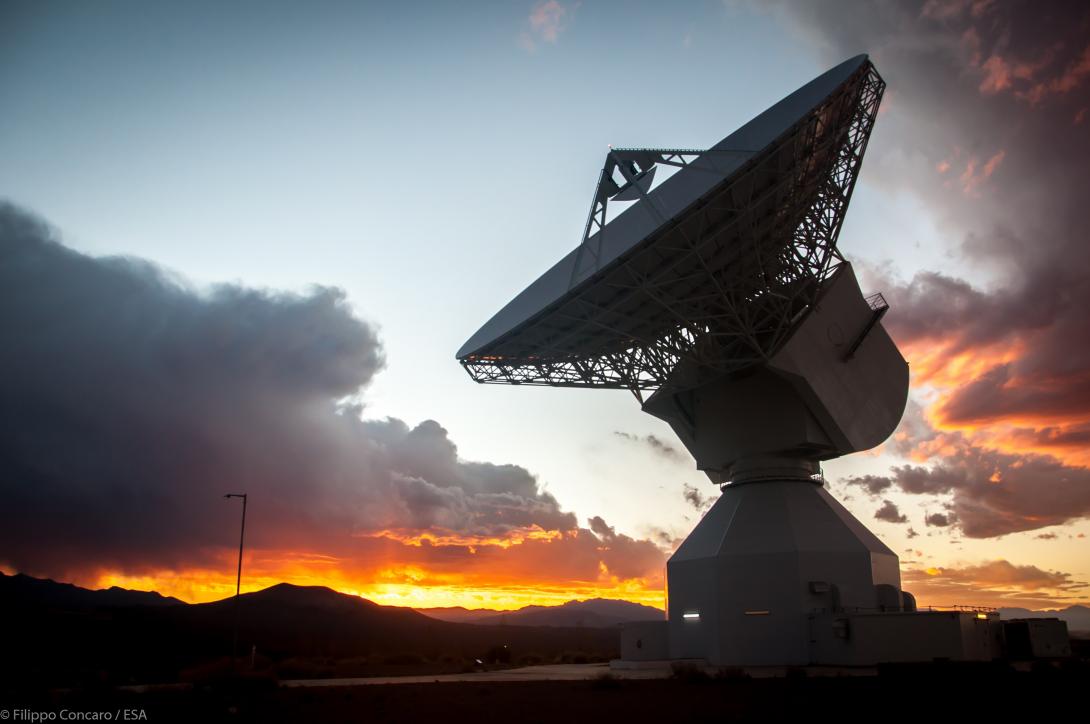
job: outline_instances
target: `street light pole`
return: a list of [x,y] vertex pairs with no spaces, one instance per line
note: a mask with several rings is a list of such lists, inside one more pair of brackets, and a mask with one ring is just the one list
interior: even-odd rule
[[242,512],[238,563],[236,585],[236,593],[234,605],[234,624],[232,654],[232,665],[234,666],[237,659],[238,631],[239,623],[239,601],[241,577],[243,549],[245,528],[246,509],[248,496],[245,494],[230,493],[223,496],[227,499],[234,498],[242,498]]

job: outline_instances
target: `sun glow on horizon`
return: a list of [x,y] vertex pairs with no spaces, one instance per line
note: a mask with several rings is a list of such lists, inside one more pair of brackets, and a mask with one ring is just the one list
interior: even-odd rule
[[[664,609],[665,595],[661,559],[647,560],[634,568],[611,558],[610,544],[587,531],[548,531],[535,527],[508,531],[505,537],[464,535],[442,530],[382,530],[350,537],[351,544],[341,555],[289,550],[247,549],[243,559],[241,591],[248,594],[282,583],[304,586],[322,586],[384,605],[418,608],[456,607],[510,610],[529,605],[558,605],[574,599],[601,598],[620,599]],[[152,590],[194,604],[232,597],[236,586],[234,550],[203,551],[202,562],[186,568],[156,568],[139,571],[101,569],[76,576],[75,584],[97,588],[119,587],[140,590]],[[620,572],[610,568],[617,562]]]
[[[339,592],[360,597],[382,605],[413,608],[462,607],[470,609],[512,610],[531,605],[559,605],[569,601],[596,598],[618,599],[664,609],[665,595],[661,588],[648,588],[643,580],[624,581],[604,586],[593,582],[572,582],[567,585],[504,585],[456,584],[420,585],[409,582],[356,582],[335,576],[300,575],[298,571],[289,576],[267,575],[246,576],[244,567],[241,593],[251,593],[282,583],[304,586],[324,586]],[[115,586],[136,590],[154,591],[190,603],[203,603],[229,598],[235,594],[235,579],[231,574],[202,570],[166,571],[142,575],[129,575],[119,572],[107,572],[77,584],[99,589]]]
[[[450,607],[507,611],[532,605],[555,606],[574,600],[597,598],[615,599],[665,609],[665,592],[634,581],[612,586],[574,583],[568,586],[502,585],[415,585],[411,583],[356,583],[338,578],[258,576],[248,577],[244,575],[241,592],[252,593],[284,582],[302,586],[324,586],[344,594],[357,596],[381,605],[416,609]],[[1072,593],[1040,589],[1023,590],[1016,586],[995,588],[990,585],[980,587],[963,581],[949,582],[945,580],[946,570],[940,567],[929,567],[924,569],[905,568],[903,586],[916,595],[920,608],[973,605],[998,607],[1061,608],[1075,604],[1086,605],[1090,602]],[[120,587],[135,590],[155,591],[191,603],[203,603],[230,598],[234,595],[235,579],[230,574],[196,570],[184,572],[165,571],[148,575],[126,575],[122,573],[102,573],[97,578],[76,583],[92,588]]]

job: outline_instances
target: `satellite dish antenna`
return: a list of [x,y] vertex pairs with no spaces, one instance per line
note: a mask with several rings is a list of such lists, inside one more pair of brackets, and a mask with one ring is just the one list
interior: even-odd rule
[[[805,664],[815,661],[813,617],[853,609],[900,611],[913,605],[900,589],[898,558],[828,493],[820,477],[820,462],[877,446],[893,432],[903,413],[908,392],[908,366],[880,322],[888,307],[881,295],[865,297],[836,244],[886,84],[864,54],[821,74],[707,150],[609,148],[581,243],[485,323],[456,354],[460,362],[477,382],[629,389],[646,411],[668,423],[712,481],[723,486],[721,497],[671,558],[667,568],[669,657],[702,658],[720,665]],[[636,201],[607,224],[606,210],[610,201]],[[656,166],[677,166],[675,174],[651,189]]]

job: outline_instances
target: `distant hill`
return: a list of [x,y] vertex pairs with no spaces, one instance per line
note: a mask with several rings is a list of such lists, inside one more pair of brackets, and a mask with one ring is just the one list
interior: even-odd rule
[[[0,684],[65,686],[88,682],[139,683],[177,680],[182,671],[230,656],[236,616],[234,597],[204,604],[189,604],[150,593],[121,590],[91,591],[68,584],[19,575],[0,578],[0,614],[5,656],[0,657]],[[238,597],[239,652],[246,657],[252,650],[279,670],[295,667],[301,672],[293,676],[331,676],[340,669],[332,662],[353,661],[359,676],[385,661],[458,668],[478,659],[511,662],[581,657],[610,658],[618,655],[619,635],[609,628],[574,628],[448,623],[406,608],[382,606],[362,598],[317,586],[304,587],[284,583]],[[314,661],[329,672],[321,674]]]
[[[583,601],[572,601],[556,606],[529,606],[513,611],[498,611],[490,609],[469,609],[457,607],[414,609],[419,613],[442,621],[482,625],[600,627],[611,627],[631,621],[662,620],[664,614],[660,609],[624,601],[605,599],[591,599]],[[1075,605],[1067,608],[1051,610],[1033,610],[1022,608],[999,608],[1002,619],[1055,617],[1066,621],[1070,631],[1090,631],[1090,606]]]
[[1039,618],[1054,617],[1066,621],[1070,631],[1090,631],[1090,607],[1079,605],[1075,605],[1067,608],[1051,610],[1032,610],[1021,608],[999,608],[1001,619],[1026,618]]
[[420,608],[412,609],[419,613],[434,619],[454,623],[478,623],[483,619],[493,617],[502,612],[494,609],[469,609],[462,607],[436,607],[434,608]]
[[23,601],[37,605],[71,610],[80,609],[134,606],[161,606],[186,605],[183,601],[154,592],[130,590],[115,586],[107,589],[93,590],[82,588],[69,583],[61,583],[48,579],[40,579],[22,574],[8,576],[0,572],[0,596],[12,602]]
[[486,609],[442,608],[416,609],[421,613],[435,619],[451,622],[486,625],[580,627],[597,628],[611,628],[627,622],[663,620],[664,613],[659,609],[626,601],[599,598],[580,601],[570,601],[558,606],[528,606],[512,611],[498,611]]

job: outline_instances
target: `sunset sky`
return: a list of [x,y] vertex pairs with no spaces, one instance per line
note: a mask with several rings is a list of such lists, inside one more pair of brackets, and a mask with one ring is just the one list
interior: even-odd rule
[[474,385],[453,357],[457,348],[498,308],[578,243],[607,145],[706,148],[797,87],[847,57],[866,51],[889,85],[839,242],[868,292],[882,291],[892,306],[884,321],[912,368],[912,393],[901,427],[882,448],[825,464],[830,491],[901,556],[903,585],[925,605],[973,604],[1051,608],[1090,602],[1090,243],[1090,8],[1084,3],[919,2],[823,3],[526,1],[416,4],[349,2],[14,2],[0,5],[0,396],[0,569],[98,587],[121,584],[200,602],[233,594],[239,508],[224,492],[249,493],[244,591],[283,581],[326,585],[391,605],[507,608],[603,595],[663,606],[664,561],[718,494],[665,424],[643,413],[628,392]]

